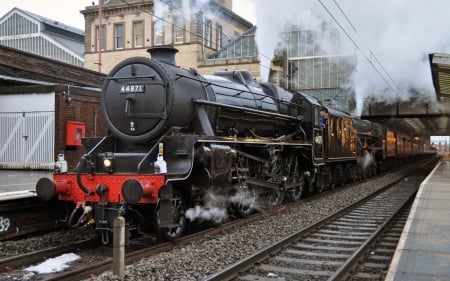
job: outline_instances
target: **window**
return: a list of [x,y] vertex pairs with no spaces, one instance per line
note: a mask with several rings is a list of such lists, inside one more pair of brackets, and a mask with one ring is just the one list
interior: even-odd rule
[[106,25],[102,25],[101,34],[101,40],[99,40],[99,28],[100,27],[96,26],[95,40],[95,50],[98,51],[100,50],[99,46],[100,47],[101,46],[101,50],[104,50],[106,49]]
[[142,21],[138,21],[140,22],[134,22],[133,25],[133,46],[136,47],[140,47],[144,46],[144,25]]
[[217,24],[216,31],[216,49],[221,49],[223,46],[223,27],[221,25]]
[[164,22],[161,20],[156,20],[154,23],[154,45],[160,45],[164,44]]
[[183,43],[184,41],[184,29],[185,29],[184,25],[185,25],[183,16],[176,16],[175,18],[174,16],[173,33],[174,39],[174,43]]
[[208,20],[205,20],[204,38],[204,45],[208,47],[211,47],[212,43],[212,22],[210,19],[206,19]]
[[114,25],[115,33],[114,31],[115,41],[115,49],[123,49],[124,47],[124,25],[122,24],[116,24]]

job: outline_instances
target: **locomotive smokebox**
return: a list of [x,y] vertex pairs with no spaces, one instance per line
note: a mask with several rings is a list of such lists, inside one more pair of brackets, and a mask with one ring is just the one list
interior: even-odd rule
[[178,51],[179,50],[171,46],[165,45],[163,46],[156,46],[152,47],[147,50],[150,54],[152,59],[153,59],[164,62],[169,64],[176,65],[175,56],[175,55]]
[[175,54],[179,51],[175,48],[170,46],[159,46],[148,49],[151,59],[144,57],[134,57],[126,59],[114,67],[106,79],[102,89],[101,98],[102,110],[106,125],[115,136],[127,142],[136,143],[144,143],[153,141],[165,134],[172,128],[188,128],[195,115],[195,107],[191,101],[196,100],[209,100],[207,90],[203,84],[196,79],[179,79],[189,74],[185,70],[175,65]]

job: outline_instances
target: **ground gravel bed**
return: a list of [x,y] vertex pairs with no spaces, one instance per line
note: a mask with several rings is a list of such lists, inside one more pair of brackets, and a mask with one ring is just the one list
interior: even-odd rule
[[[369,182],[337,189],[323,194],[311,200],[301,200],[298,205],[279,214],[235,229],[224,234],[208,236],[187,246],[177,247],[171,251],[155,255],[149,258],[143,259],[126,267],[124,280],[202,280],[220,270],[240,260],[254,252],[275,242],[292,233],[297,231],[314,222],[367,195],[385,183],[390,182],[402,175],[401,171],[387,174],[377,179]],[[106,272],[98,276],[86,280],[95,281],[120,280],[114,277],[111,272]]]
[[[177,247],[171,251],[155,255],[135,263],[126,267],[124,280],[202,280],[220,270],[246,257],[250,254],[291,234],[370,193],[384,183],[389,182],[401,176],[401,171],[387,174],[377,179],[369,182],[337,189],[309,199],[299,201],[297,205],[284,211],[275,216],[268,217],[264,219],[219,235],[208,235],[190,245]],[[57,231],[41,236],[11,241],[0,242],[0,258],[9,257],[24,254],[29,252],[67,244],[74,241],[86,239],[95,235],[89,227],[83,229]],[[86,280],[94,281],[120,280],[112,276],[112,272],[106,272],[98,276]]]
[[91,228],[87,227],[86,228],[74,229],[60,230],[56,231],[46,234],[32,237],[28,238],[23,238],[14,240],[2,241],[0,243],[0,258],[4,258],[16,256],[26,254],[30,252],[56,247],[83,240],[95,237],[95,232]]

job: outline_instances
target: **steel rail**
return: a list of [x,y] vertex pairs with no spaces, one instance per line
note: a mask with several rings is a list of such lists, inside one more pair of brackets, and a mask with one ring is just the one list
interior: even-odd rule
[[[313,223],[299,231],[284,238],[275,243],[264,248],[258,251],[244,259],[204,279],[204,281],[232,280],[252,268],[266,260],[274,256],[294,243],[303,239],[317,230],[337,220],[350,211],[356,209],[400,182],[404,178],[401,178],[372,193],[351,205],[343,208],[317,222]],[[322,272],[323,277],[329,276],[330,280],[342,280],[347,276],[350,271],[367,251],[373,244],[382,232],[379,228],[370,235],[367,241],[363,242],[346,260],[336,271]],[[402,202],[401,207],[399,207],[392,213],[395,214],[403,208],[411,199],[417,190],[412,191],[409,197]],[[394,216],[390,215],[382,224],[383,227],[387,226]],[[314,275],[314,270],[303,270],[308,274]],[[416,172],[411,170],[408,176]],[[299,271],[293,268],[292,272]],[[253,280],[250,276],[248,280]],[[425,164],[419,168],[426,166]]]

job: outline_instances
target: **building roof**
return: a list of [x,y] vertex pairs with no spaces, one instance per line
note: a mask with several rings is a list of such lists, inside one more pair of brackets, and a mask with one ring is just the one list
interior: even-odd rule
[[429,60],[431,68],[431,72],[434,86],[438,100],[440,100],[443,98],[450,98],[450,54],[433,53],[429,55]]
[[[35,54],[44,56],[81,66],[83,64],[84,44],[84,31],[57,21],[44,17],[22,9],[15,7],[0,18],[0,26],[2,26],[0,33],[0,44],[15,48]],[[51,57],[47,54],[41,53],[43,48],[32,48],[37,44],[48,44],[54,46],[55,48],[72,56],[70,60],[64,61],[64,55],[61,59],[57,57]],[[37,33],[42,39],[38,42],[31,42],[31,37],[38,37]],[[17,40],[22,40],[21,44],[15,45]],[[27,34],[32,35],[27,38],[23,36]],[[16,28],[19,24],[22,28]]]
[[[44,17],[28,11],[15,7],[10,12],[5,15],[7,15],[13,11],[16,10],[21,12],[35,19],[40,22],[52,27],[54,27],[64,32],[65,33],[72,33],[79,36],[84,36],[84,31],[75,27],[67,25],[63,23]],[[0,21],[2,21],[3,17],[2,19],[1,18]]]

